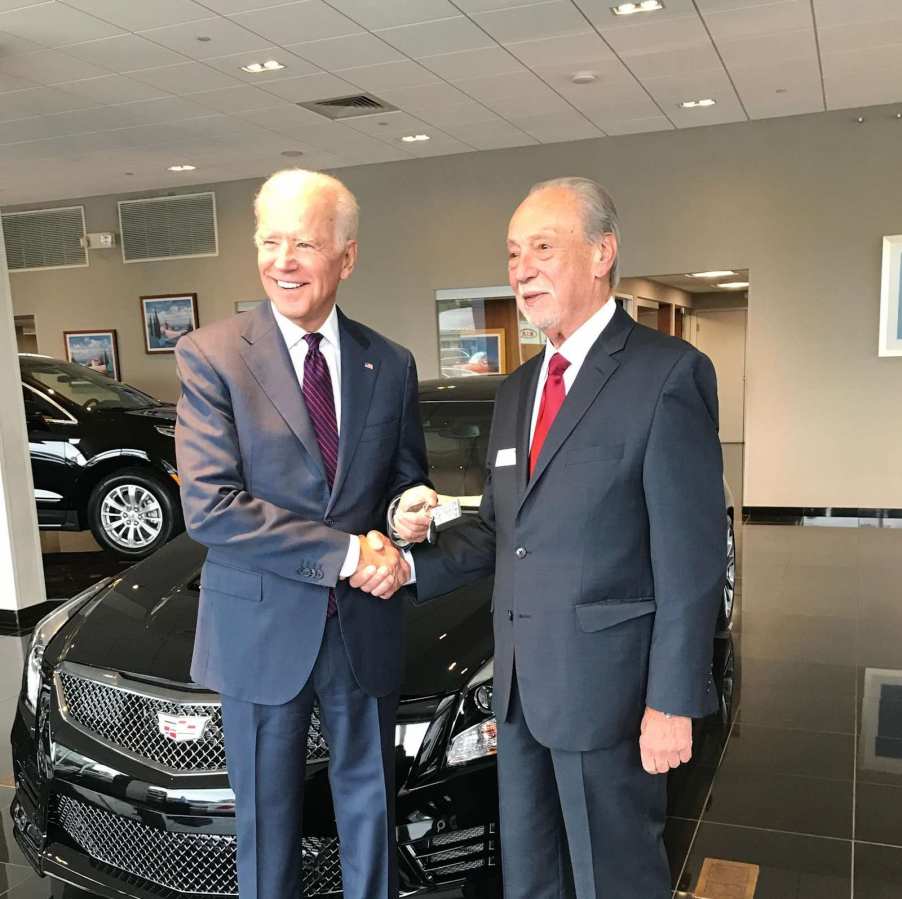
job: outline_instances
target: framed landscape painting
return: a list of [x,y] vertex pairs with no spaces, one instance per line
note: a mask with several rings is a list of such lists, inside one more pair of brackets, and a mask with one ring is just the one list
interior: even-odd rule
[[881,280],[881,297],[878,352],[880,356],[893,356],[902,357],[902,279],[899,274],[902,269],[902,235],[883,237],[882,275]]
[[117,338],[115,330],[83,330],[79,331],[64,331],[64,337],[67,361],[79,364],[110,377],[115,380],[120,380]]
[[185,334],[198,328],[197,301],[197,294],[182,294],[147,296],[141,296],[142,321],[146,353],[173,353],[178,340]]

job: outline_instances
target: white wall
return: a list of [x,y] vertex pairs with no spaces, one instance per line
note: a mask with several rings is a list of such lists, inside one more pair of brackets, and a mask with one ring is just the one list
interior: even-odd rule
[[[560,175],[583,174],[598,178],[613,192],[623,217],[623,274],[750,268],[751,288],[748,326],[745,502],[752,505],[902,507],[902,477],[892,449],[902,444],[902,359],[876,357],[881,236],[902,232],[898,187],[902,128],[893,108],[870,110],[862,127],[845,112],[488,152],[343,169],[338,173],[357,194],[362,210],[360,268],[341,293],[344,309],[413,348],[424,376],[437,374],[435,289],[497,284],[505,281],[504,235],[510,214],[533,181]],[[64,328],[113,326],[119,330],[124,378],[169,399],[177,392],[172,359],[143,356],[137,298],[141,293],[199,292],[201,323],[230,314],[234,301],[260,296],[250,241],[252,182],[236,182],[216,186],[222,244],[219,259],[123,266],[117,255],[93,253],[90,269],[12,276],[16,312],[35,312],[41,351],[61,354]],[[88,230],[116,230],[114,197],[87,200]]]

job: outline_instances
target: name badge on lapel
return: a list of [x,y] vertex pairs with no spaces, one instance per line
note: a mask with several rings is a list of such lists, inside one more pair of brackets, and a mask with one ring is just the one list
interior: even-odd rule
[[498,450],[495,465],[496,468],[516,465],[516,448],[512,447],[513,448],[502,449]]

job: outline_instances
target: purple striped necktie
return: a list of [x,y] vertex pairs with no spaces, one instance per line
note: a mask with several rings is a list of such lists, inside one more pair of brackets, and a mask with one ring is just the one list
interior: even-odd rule
[[[304,374],[302,391],[305,403],[314,431],[323,461],[330,490],[334,484],[337,467],[339,441],[332,384],[328,366],[320,348],[323,335],[319,333],[308,333],[303,337],[309,347],[304,362]],[[329,589],[327,617],[336,615],[337,607],[334,590]]]

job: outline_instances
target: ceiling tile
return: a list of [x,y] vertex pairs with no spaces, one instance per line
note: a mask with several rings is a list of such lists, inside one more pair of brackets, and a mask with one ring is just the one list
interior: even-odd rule
[[443,82],[439,82],[432,84],[388,89],[381,92],[381,97],[401,109],[407,110],[416,115],[424,115],[426,111],[440,107],[465,103],[469,98],[454,86]]
[[370,116],[347,120],[343,123],[347,128],[373,136],[390,143],[400,140],[401,136],[428,131],[428,124],[420,118],[403,111],[398,111],[378,116]]
[[83,61],[58,50],[40,50],[37,51],[0,59],[0,72],[10,75],[27,79],[45,85],[60,83],[107,74],[106,70]]
[[[320,72],[319,68],[287,50],[279,47],[269,46],[261,50],[205,59],[204,64],[213,67],[246,83],[257,85]],[[270,59],[275,59],[284,65],[285,69],[252,73],[242,71],[242,66],[257,62],[264,62]]]
[[66,53],[118,73],[122,73],[146,68],[159,67],[185,62],[185,57],[134,34],[129,34],[88,42],[75,44],[66,47]]
[[481,150],[488,150],[531,145],[539,143],[536,139],[506,121],[500,119],[496,122],[484,123],[468,127],[460,127],[454,131],[454,135],[469,145]]
[[481,49],[464,51],[421,58],[419,62],[441,77],[450,81],[471,77],[490,76],[525,71],[524,66],[504,48],[496,47],[490,47]]
[[814,0],[814,7],[819,28],[867,23],[898,21],[902,16],[902,8],[897,0],[848,0]]
[[540,69],[567,70],[574,72],[583,69],[590,69],[606,61],[616,59],[611,49],[595,32],[584,34],[569,35],[507,44],[506,48],[525,64],[536,70]]
[[638,85],[634,84],[628,87],[615,90],[607,90],[591,95],[587,94],[581,98],[570,98],[571,104],[606,131],[605,121],[632,118],[644,118],[662,115],[662,111],[652,98]]
[[622,56],[624,64],[641,80],[649,78],[673,76],[692,71],[701,71],[721,67],[721,61],[713,46],[709,43],[656,52],[631,52]]
[[240,85],[239,81],[217,70],[198,62],[187,62],[171,66],[142,70],[133,74],[134,79],[154,86],[169,93],[181,95],[203,91],[210,91]]
[[99,77],[76,81],[59,86],[66,92],[100,104],[112,104],[133,102],[164,96],[168,93],[148,84],[120,75],[107,75]]
[[56,1],[45,2],[0,14],[0,32],[6,32],[29,41],[33,41],[47,47],[54,47],[73,42],[91,40],[121,33],[122,29]]
[[462,126],[471,126],[477,123],[485,123],[501,121],[500,117],[493,111],[478,101],[466,97],[463,102],[436,106],[417,114],[431,125],[451,133],[454,128]]
[[657,116],[612,120],[607,122],[603,125],[604,129],[609,136],[618,136],[632,134],[647,133],[674,130],[673,124],[663,116]]
[[592,28],[585,18],[569,0],[549,0],[546,2],[529,6],[476,14],[472,17],[499,42],[508,43],[566,35],[592,32]]
[[[899,39],[902,34],[902,17],[893,26],[891,22],[869,22],[823,27],[818,27],[818,35],[821,51],[826,54],[865,49],[899,43]],[[902,16],[902,6],[900,6],[900,16]]]
[[281,132],[287,129],[293,129],[292,133],[296,133],[297,129],[313,125],[318,126],[328,121],[322,116],[288,101],[282,100],[269,95],[270,105],[264,108],[249,110],[237,113],[242,119],[255,123],[272,131]]
[[326,73],[320,73],[301,77],[266,83],[260,87],[274,95],[293,102],[306,102],[358,93],[356,86],[332,74]]
[[319,67],[333,72],[354,66],[374,65],[403,60],[402,54],[373,34],[362,33],[323,40],[288,45],[289,50]]
[[174,122],[189,119],[193,119],[207,114],[208,110],[184,98],[176,97],[167,97],[158,99],[120,105],[115,108],[127,111],[136,124],[150,124]]
[[46,115],[96,105],[89,101],[69,94],[55,87],[41,87],[0,94],[0,122],[40,115]]
[[448,135],[441,135],[432,138],[429,142],[421,142],[404,145],[405,150],[410,156],[423,158],[430,157],[472,152],[474,147]]
[[130,31],[138,31],[159,26],[176,24],[203,18],[209,16],[209,10],[193,0],[154,0],[150,2],[125,2],[121,0],[65,0],[66,4]]
[[834,54],[824,54],[822,58],[825,90],[829,110],[860,106],[888,104],[902,101],[902,44]]
[[459,7],[462,11],[468,14],[478,13],[537,5],[547,2],[547,0],[455,0],[455,5]]
[[353,21],[320,0],[303,0],[298,2],[235,15],[231,17],[233,21],[266,38],[283,46],[294,43],[318,40],[350,34],[360,33],[363,29]]
[[[679,104],[684,101],[710,97],[716,100],[718,105],[734,100],[735,96],[732,86],[723,68],[688,72],[673,76],[644,79],[642,83],[644,87],[662,106],[666,114],[670,116],[672,110],[679,109]],[[684,110],[689,113],[702,112],[706,109],[715,109],[715,106]]]
[[0,93],[11,91],[18,91],[30,88],[41,86],[39,82],[34,81],[7,74],[0,69]]
[[0,58],[6,57],[35,50],[42,49],[43,45],[33,41],[18,37],[7,32],[0,31]]
[[737,40],[718,41],[718,49],[728,69],[761,67],[763,60],[769,66],[773,67],[790,60],[809,60],[817,63],[817,46],[812,29],[796,30],[775,34],[750,37]]
[[388,88],[434,83],[440,79],[433,73],[422,66],[411,61],[402,61],[371,66],[355,67],[341,70],[336,73],[364,90],[379,92]]
[[596,138],[603,136],[599,128],[575,111],[547,115],[520,117],[511,117],[510,122],[543,143],[549,143]]
[[627,27],[615,28],[602,32],[605,38],[618,54],[642,52],[662,52],[709,44],[710,39],[699,16],[695,12],[662,19],[652,18],[645,22]]
[[[202,60],[209,58],[246,52],[263,50],[269,46],[268,41],[227,19],[218,17],[143,31],[141,35],[146,38],[193,59]],[[210,39],[201,42],[201,37]]]
[[664,0],[664,9],[650,13],[630,16],[618,16],[613,14],[612,7],[616,4],[616,0],[574,0],[575,4],[605,37],[609,32],[644,27],[650,24],[659,24],[668,20],[681,18],[687,14],[697,15],[693,0]]
[[417,58],[452,52],[495,46],[495,42],[468,19],[461,16],[431,22],[381,30],[378,35],[409,56]]
[[[224,89],[192,93],[188,97],[191,101],[210,110],[230,114],[244,113],[273,107],[274,97],[270,93],[248,85],[240,85]],[[292,109],[298,107],[288,104]]]
[[447,0],[385,0],[330,0],[331,5],[366,28],[371,30],[418,23],[451,17],[458,14],[458,10]]
[[809,0],[785,0],[781,2],[709,13],[703,13],[704,19],[715,41],[735,39],[739,38],[808,28],[813,30],[813,19]]

